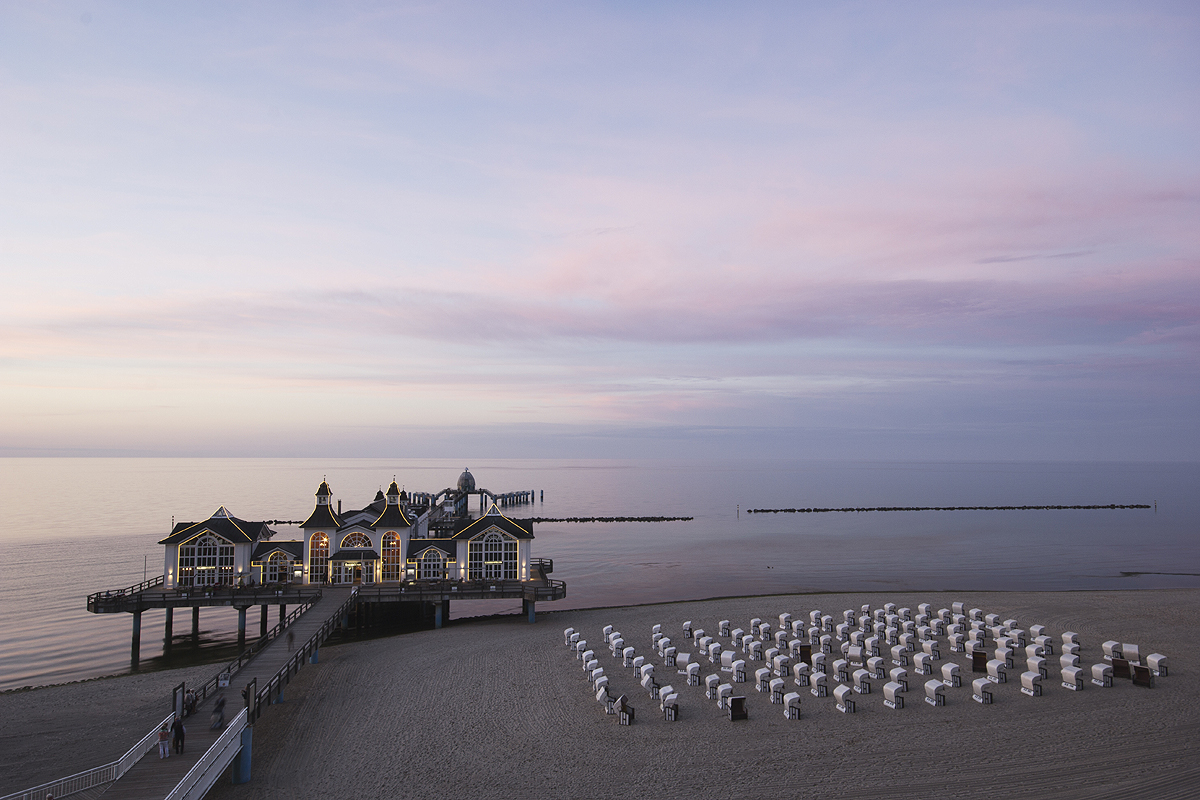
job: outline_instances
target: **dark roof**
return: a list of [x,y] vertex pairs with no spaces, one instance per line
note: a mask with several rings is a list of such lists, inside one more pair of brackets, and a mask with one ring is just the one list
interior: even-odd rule
[[382,489],[377,491],[377,494],[374,499],[374,502],[381,502],[385,501],[385,497]]
[[340,550],[331,557],[330,561],[350,561],[373,560],[380,560],[380,556],[372,549],[353,549],[351,550]]
[[274,533],[265,522],[250,522],[228,515],[223,506],[212,518],[199,522],[185,522],[177,523],[169,536],[157,543],[167,545],[179,544],[191,539],[207,530],[232,543],[249,543],[268,538]]
[[374,528],[399,528],[410,527],[411,523],[399,505],[387,505],[381,514],[370,526]]
[[494,526],[502,531],[519,539],[531,539],[535,537],[532,532],[533,524],[531,520],[512,520],[502,515],[493,504],[486,515],[474,520],[461,520],[455,525],[454,539],[471,538]]
[[339,528],[343,525],[340,520],[333,510],[332,505],[328,504],[318,504],[308,519],[301,523],[300,528]]
[[452,560],[457,559],[457,546],[452,540],[440,539],[410,539],[406,558],[411,560],[418,558],[420,554],[431,547],[441,550],[445,554]]
[[288,554],[294,559],[303,559],[304,541],[280,541],[278,542],[260,542],[255,546],[251,560],[255,562],[266,561],[275,551],[281,551]]
[[327,482],[323,480],[318,489],[316,493],[317,496],[325,495],[330,497],[332,494],[331,490]]
[[393,480],[389,487],[387,494],[389,496],[399,496],[401,492],[396,482]]

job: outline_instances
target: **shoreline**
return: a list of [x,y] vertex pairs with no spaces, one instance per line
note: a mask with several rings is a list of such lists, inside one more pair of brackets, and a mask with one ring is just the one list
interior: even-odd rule
[[[597,797],[624,797],[635,791],[671,798],[754,788],[794,796],[972,796],[989,782],[1001,782],[1007,796],[1115,797],[1170,796],[1149,772],[1172,775],[1180,797],[1200,790],[1200,745],[1190,733],[1200,709],[1200,689],[1194,685],[1200,638],[1192,621],[1200,614],[1200,589],[1130,589],[1045,592],[853,592],[756,595],[539,612],[534,626],[514,614],[479,617],[443,628],[341,643],[322,650],[320,663],[303,667],[287,689],[284,703],[269,708],[255,730],[253,780],[242,787],[218,782],[211,799],[395,794],[400,797],[440,797],[467,793],[509,797],[583,790]],[[832,615],[863,602],[942,603],[948,607],[954,595],[1057,633],[1068,625],[1081,634],[1083,665],[1099,661],[1100,642],[1110,639],[1140,643],[1143,653],[1163,652],[1171,659],[1171,673],[1152,691],[1129,686],[1069,693],[1051,679],[1042,698],[1024,698],[1010,682],[996,706],[977,706],[958,689],[948,689],[945,709],[926,708],[917,685],[911,708],[894,712],[881,708],[882,695],[864,696],[860,714],[842,715],[832,711],[833,700],[804,697],[801,721],[790,721],[751,689],[751,721],[732,725],[696,687],[681,688],[681,721],[665,724],[642,689],[598,647],[606,671],[639,711],[635,726],[620,728],[593,699],[578,664],[562,644],[562,628],[569,625],[597,638],[602,624],[615,624],[642,653],[650,653],[649,630],[653,621],[676,633],[682,618],[708,628],[724,617],[744,628],[751,614],[768,620],[783,611],[796,614],[820,603]],[[211,677],[212,664],[173,670],[100,678],[0,694],[0,793],[15,791],[117,758],[169,709],[170,687]]]

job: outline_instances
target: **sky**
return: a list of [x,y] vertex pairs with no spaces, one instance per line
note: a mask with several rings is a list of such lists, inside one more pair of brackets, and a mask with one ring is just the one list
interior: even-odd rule
[[1200,461],[1200,7],[1191,2],[635,3],[25,3],[0,3],[0,455],[632,457]]

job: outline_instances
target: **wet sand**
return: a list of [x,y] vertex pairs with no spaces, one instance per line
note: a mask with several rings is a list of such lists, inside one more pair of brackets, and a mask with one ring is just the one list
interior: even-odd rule
[[[457,623],[444,629],[324,648],[318,665],[306,666],[255,728],[253,779],[241,787],[220,782],[208,796],[216,800],[280,797],[665,797],[754,796],[868,798],[948,797],[1179,798],[1200,796],[1200,693],[1195,665],[1200,654],[1200,590],[1125,592],[832,594],[740,598],[634,607],[541,613],[535,626],[513,617]],[[666,723],[632,674],[602,648],[595,648],[616,693],[627,693],[638,712],[635,726],[622,727],[594,700],[581,665],[562,644],[562,629],[570,625],[600,643],[602,625],[613,624],[640,653],[650,656],[650,627],[659,622],[678,644],[683,620],[712,631],[721,618],[747,629],[752,616],[773,622],[784,611],[798,617],[816,607],[834,616],[863,604],[948,607],[954,600],[1030,624],[1044,624],[1055,638],[1066,629],[1080,633],[1082,666],[1102,661],[1101,642],[1111,639],[1139,644],[1143,655],[1158,651],[1170,657],[1170,674],[1151,691],[1119,680],[1114,688],[1072,692],[1059,687],[1057,648],[1042,698],[1020,694],[1019,667],[989,707],[971,701],[971,671],[962,655],[942,654],[963,664],[964,688],[946,690],[947,705],[936,709],[922,702],[924,678],[912,677],[906,708],[886,709],[879,681],[852,716],[836,712],[833,697],[816,699],[802,689],[802,719],[790,721],[749,683],[735,687],[748,697],[749,721],[732,723],[703,692],[659,665],[660,683],[672,683],[681,694],[681,719]],[[117,757],[157,719],[152,713],[129,730],[98,738],[124,693],[136,700],[158,676],[166,692],[181,678],[162,673],[0,696],[0,792],[16,790],[37,781],[8,779],[21,766],[20,715],[39,715],[38,750],[56,765],[47,778]],[[106,702],[92,709],[89,692]],[[705,662],[702,675],[719,671]]]

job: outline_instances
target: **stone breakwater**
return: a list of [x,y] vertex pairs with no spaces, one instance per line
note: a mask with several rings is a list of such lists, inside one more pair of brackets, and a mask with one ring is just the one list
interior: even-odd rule
[[843,512],[907,512],[934,511],[1013,511],[1036,510],[1109,510],[1132,509],[1149,509],[1153,506],[1146,504],[1110,504],[1106,505],[1032,505],[1010,506],[964,506],[942,507],[903,507],[899,506],[879,507],[851,507],[829,508],[814,507],[804,508],[753,509],[747,509],[745,513],[820,513]]

